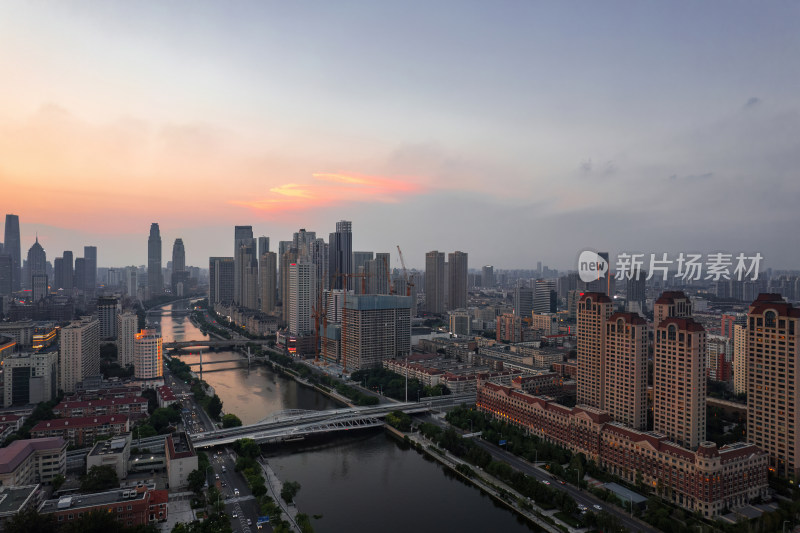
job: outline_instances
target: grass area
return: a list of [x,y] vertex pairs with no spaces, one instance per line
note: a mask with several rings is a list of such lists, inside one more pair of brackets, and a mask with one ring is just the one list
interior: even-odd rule
[[557,512],[554,516],[558,519],[570,526],[574,528],[578,528],[583,527],[583,523],[578,519],[566,513],[562,512]]

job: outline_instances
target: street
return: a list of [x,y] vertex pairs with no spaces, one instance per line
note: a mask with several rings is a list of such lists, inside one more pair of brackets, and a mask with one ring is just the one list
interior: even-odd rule
[[[207,468],[206,477],[210,485],[216,484],[225,503],[225,512],[230,519],[233,530],[245,533],[256,531],[257,519],[260,515],[257,502],[247,485],[246,481],[242,475],[235,471],[235,465],[236,455],[228,447],[223,450],[214,450],[209,453],[210,466]],[[271,532],[272,528],[266,523],[261,531]],[[246,524],[249,518],[251,525]]]

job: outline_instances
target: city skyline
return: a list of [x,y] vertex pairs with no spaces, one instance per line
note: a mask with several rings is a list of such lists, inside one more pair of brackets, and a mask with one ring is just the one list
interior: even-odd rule
[[[282,240],[302,226],[326,236],[342,218],[353,222],[353,250],[391,251],[399,243],[411,267],[423,268],[424,254],[431,249],[465,250],[472,264],[521,269],[538,261],[559,269],[572,268],[579,249],[658,252],[696,251],[761,252],[766,267],[788,268],[800,263],[800,250],[782,245],[779,233],[764,243],[764,231],[791,227],[799,220],[793,202],[800,190],[792,175],[800,162],[795,140],[800,132],[800,101],[795,91],[800,72],[792,54],[800,45],[795,27],[799,6],[731,4],[722,9],[688,2],[655,5],[615,2],[610,5],[507,4],[502,7],[459,3],[389,5],[355,2],[337,7],[257,4],[234,10],[213,3],[115,4],[100,8],[9,2],[0,7],[0,28],[8,42],[0,53],[0,67],[16,73],[0,104],[0,184],[15,195],[2,204],[3,212],[19,214],[23,249],[38,239],[51,258],[89,243],[99,247],[98,267],[146,263],[139,235],[156,220],[167,243],[183,238],[189,265],[203,266],[210,256],[228,256],[230,226],[252,223],[256,234]],[[530,236],[519,246],[518,232]]]

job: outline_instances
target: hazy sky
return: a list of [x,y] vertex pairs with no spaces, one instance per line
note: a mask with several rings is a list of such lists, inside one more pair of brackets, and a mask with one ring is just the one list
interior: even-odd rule
[[97,245],[99,266],[145,264],[150,222],[161,223],[165,264],[176,236],[184,239],[188,264],[207,267],[209,255],[233,255],[233,225],[249,224],[276,244],[302,227],[327,239],[339,219],[353,221],[354,250],[389,251],[398,265],[395,245],[401,245],[408,264],[422,267],[426,250],[469,252],[471,267],[530,268],[537,262],[572,269],[580,249],[650,252],[708,251],[761,252],[768,267],[800,267],[798,238],[800,183],[800,5],[796,2],[562,2],[540,1],[182,2],[163,2],[1,2],[0,13],[0,212],[20,215],[23,255],[37,232],[50,260],[68,248],[80,255],[84,244]]

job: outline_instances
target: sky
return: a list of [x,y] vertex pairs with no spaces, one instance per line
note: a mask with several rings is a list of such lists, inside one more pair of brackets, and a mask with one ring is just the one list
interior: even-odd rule
[[800,268],[798,237],[800,186],[800,4],[793,2],[580,2],[439,0],[398,2],[351,1],[321,2],[238,1],[30,2],[11,0],[0,3],[0,212],[20,215],[23,256],[38,235],[49,259],[96,244],[99,266],[145,265],[150,223],[160,223],[165,264],[177,236],[184,240],[188,264],[207,267],[209,256],[233,255],[233,225],[253,225],[255,236],[269,235],[274,249],[301,227],[327,239],[337,220],[352,220],[354,249],[391,252],[394,267],[399,244],[409,266],[423,267],[425,251],[468,251],[470,267],[535,268],[537,260],[558,269],[574,269],[581,249],[654,253],[700,252],[761,253],[768,268]]

